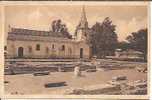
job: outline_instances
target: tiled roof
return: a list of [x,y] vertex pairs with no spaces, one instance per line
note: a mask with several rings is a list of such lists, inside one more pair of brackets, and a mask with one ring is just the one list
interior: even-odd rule
[[8,36],[10,34],[19,35],[23,35],[28,36],[26,35],[31,36],[43,36],[41,37],[46,36],[49,37],[47,36],[54,37],[60,37],[67,38],[69,37],[65,34],[57,32],[48,31],[44,31],[32,30],[20,28],[11,28],[11,30],[12,31],[8,32]]

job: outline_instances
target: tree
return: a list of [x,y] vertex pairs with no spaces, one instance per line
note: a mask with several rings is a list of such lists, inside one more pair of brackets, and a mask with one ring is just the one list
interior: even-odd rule
[[110,18],[108,17],[106,17],[102,23],[98,22],[94,25],[92,27],[93,34],[91,34],[90,39],[91,39],[90,42],[92,45],[92,52],[95,56],[96,54],[98,58],[104,58],[108,55],[114,55],[114,52],[117,46],[117,35],[115,31],[115,28],[116,26],[112,24],[112,22]]
[[55,20],[53,21],[52,22],[52,26],[51,24],[52,30],[54,33],[56,30],[56,20]]
[[130,43],[129,43],[125,41],[121,41],[123,42],[119,42],[117,48],[121,49],[123,51],[130,49],[131,49],[131,47]]
[[131,35],[129,35],[126,39],[126,41],[127,39],[130,44],[132,49],[142,52],[144,55],[144,60],[147,61],[147,29],[140,29],[140,30],[136,32],[132,32]]
[[58,33],[62,33],[63,35],[69,37],[67,38],[72,38],[72,37],[68,31],[68,29],[66,25],[67,24],[61,23],[63,22],[59,19],[57,20],[52,21],[52,26],[51,24],[52,30],[52,31]]

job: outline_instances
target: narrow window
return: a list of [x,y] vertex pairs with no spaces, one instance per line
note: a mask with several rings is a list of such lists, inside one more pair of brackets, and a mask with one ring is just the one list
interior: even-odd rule
[[7,46],[4,46],[4,50],[7,50]]
[[55,47],[53,43],[52,45],[52,49],[55,49]]
[[64,51],[65,50],[65,46],[63,44],[61,50]]
[[40,44],[37,44],[36,46],[36,50],[39,51],[40,49]]

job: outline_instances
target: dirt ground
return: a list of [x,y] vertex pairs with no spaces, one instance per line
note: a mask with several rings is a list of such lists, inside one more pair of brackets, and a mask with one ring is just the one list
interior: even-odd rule
[[[83,76],[78,78],[74,77],[74,73],[72,72],[53,72],[49,74],[51,75],[39,76],[34,76],[31,74],[13,75],[5,75],[5,81],[9,82],[7,83],[5,83],[5,93],[8,94],[12,94],[16,92],[20,94],[62,94],[66,89],[73,88],[81,88],[93,85],[105,84],[112,79],[112,77],[120,75],[124,75],[127,76],[128,81],[130,82],[143,79],[147,80],[147,73],[144,73],[138,72],[134,69],[123,69],[121,70],[115,70],[101,71],[86,73],[88,72],[82,72]],[[55,82],[66,82],[67,86],[55,87],[46,88],[43,86],[47,83],[53,83]]]

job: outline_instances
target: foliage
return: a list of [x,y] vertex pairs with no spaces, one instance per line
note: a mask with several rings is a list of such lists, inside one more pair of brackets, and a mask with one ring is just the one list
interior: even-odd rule
[[64,25],[60,19],[57,20],[54,20],[52,23],[51,28],[52,26],[52,31],[54,32],[61,33],[68,37],[69,38],[71,38],[71,36],[68,31],[68,29],[65,23]]
[[115,28],[116,26],[112,24],[112,22],[109,17],[106,17],[102,23],[98,22],[94,25],[92,27],[93,34],[91,34],[90,42],[92,45],[92,51],[93,55],[97,55],[98,58],[103,58],[108,55],[113,55],[115,50],[117,46],[117,35],[115,31]]
[[145,62],[147,59],[147,29],[140,29],[139,31],[131,33],[131,35],[129,35],[126,39],[126,41],[127,39],[130,44],[132,49],[142,52],[144,55]]
[[127,41],[123,41],[118,43],[117,48],[121,49],[123,51],[130,49],[131,49],[131,47],[130,43],[126,42]]

